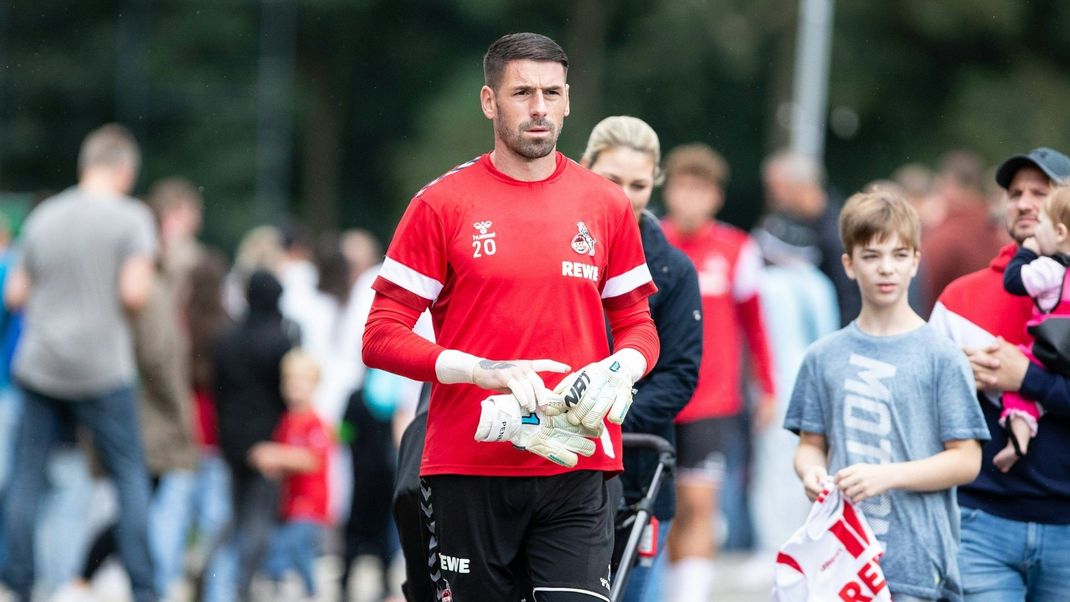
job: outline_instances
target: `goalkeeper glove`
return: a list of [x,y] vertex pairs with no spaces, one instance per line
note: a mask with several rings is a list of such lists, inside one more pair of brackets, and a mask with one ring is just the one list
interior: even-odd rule
[[559,400],[548,413],[564,413],[571,424],[581,425],[587,429],[600,432],[603,418],[615,424],[622,424],[632,402],[632,385],[645,371],[645,360],[637,351],[625,349],[599,362],[590,364],[580,370],[565,377],[553,391]]
[[525,413],[514,396],[507,394],[490,396],[481,402],[481,412],[475,438],[479,442],[511,442],[518,448],[533,453],[565,467],[572,468],[578,463],[578,454],[589,458],[595,451],[595,443],[584,436],[585,431],[574,426],[570,428],[558,428],[558,424],[566,427],[568,422],[561,417],[550,417],[539,412]]

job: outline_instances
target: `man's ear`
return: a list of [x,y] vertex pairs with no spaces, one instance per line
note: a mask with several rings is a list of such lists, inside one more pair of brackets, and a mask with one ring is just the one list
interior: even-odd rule
[[855,275],[853,269],[853,265],[852,260],[850,255],[846,253],[841,255],[841,262],[844,268],[847,275],[851,280],[856,280]]
[[480,99],[481,109],[486,118],[493,120],[496,115],[496,108],[493,88],[485,84],[480,91]]
[[569,86],[566,82],[564,89],[564,93],[565,99],[566,104],[564,114],[566,117],[570,114],[569,91]]

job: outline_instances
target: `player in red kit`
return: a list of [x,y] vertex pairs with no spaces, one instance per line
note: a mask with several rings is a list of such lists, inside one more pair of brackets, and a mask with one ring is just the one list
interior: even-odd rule
[[763,264],[756,245],[745,232],[714,219],[723,204],[728,168],[722,157],[705,144],[691,144],[675,148],[666,159],[666,182],[663,194],[667,210],[663,226],[667,240],[692,259],[698,274],[703,313],[703,354],[696,391],[688,404],[677,416],[677,515],[669,536],[669,553],[673,566],[668,580],[673,589],[672,602],[708,599],[713,577],[712,559],[716,549],[713,520],[725,479],[739,470],[749,434],[742,423],[743,400],[741,395],[742,353],[744,339],[761,393],[754,420],[759,428],[769,424],[775,404],[770,355],[757,291]]
[[[631,385],[656,364],[659,347],[646,298],[656,290],[645,263],[637,224],[622,190],[556,152],[556,141],[568,111],[567,56],[556,43],[541,34],[506,35],[492,44],[483,60],[486,84],[480,92],[481,108],[496,130],[494,150],[450,171],[418,192],[401,220],[374,288],[377,292],[364,334],[364,363],[433,384],[421,471],[422,485],[434,508],[429,521],[429,565],[439,600],[508,600],[517,582],[533,585],[527,595],[540,602],[591,602],[609,597],[608,567],[612,549],[612,515],[604,480],[621,470],[620,425],[631,401]],[[418,315],[430,306],[437,344],[428,342],[411,332]],[[608,317],[615,345],[612,355],[603,325]]]

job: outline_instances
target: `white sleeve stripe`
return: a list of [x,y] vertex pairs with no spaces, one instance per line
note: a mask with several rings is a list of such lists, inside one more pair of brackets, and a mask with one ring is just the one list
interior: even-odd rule
[[410,268],[399,262],[387,257],[383,262],[379,275],[402,288],[418,296],[434,302],[443,288],[443,284]]
[[758,293],[762,275],[763,263],[760,251],[754,241],[748,237],[741,249],[736,262],[734,280],[732,289],[733,299],[737,302],[747,301]]
[[606,299],[620,296],[630,292],[652,280],[647,264],[643,263],[624,273],[608,279],[603,289],[601,296],[602,299]]

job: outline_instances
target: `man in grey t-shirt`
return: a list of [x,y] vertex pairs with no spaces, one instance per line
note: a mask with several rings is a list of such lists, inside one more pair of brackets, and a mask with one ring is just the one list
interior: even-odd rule
[[25,308],[24,332],[14,362],[14,376],[24,392],[25,405],[16,443],[17,464],[14,469],[5,517],[9,532],[9,556],[4,578],[19,600],[29,602],[34,580],[33,547],[36,506],[45,489],[45,465],[62,421],[73,419],[90,431],[98,454],[118,490],[120,510],[117,537],[120,556],[130,576],[135,602],[156,601],[145,514],[149,498],[148,478],[137,415],[134,388],[136,378],[130,315],[140,310],[149,296],[156,245],[155,227],[150,211],[140,202],[127,196],[136,181],[140,158],[136,142],[124,127],[108,124],[87,136],[79,154],[79,185],[44,201],[30,214],[23,229],[22,257],[3,292],[8,308]]

